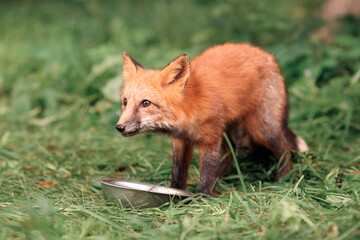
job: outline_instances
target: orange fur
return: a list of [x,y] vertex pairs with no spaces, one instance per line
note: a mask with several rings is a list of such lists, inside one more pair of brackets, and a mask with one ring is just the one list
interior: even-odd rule
[[[206,194],[214,194],[214,186],[216,178],[224,175],[231,161],[230,155],[220,164],[221,155],[226,154],[229,150],[228,146],[224,143],[223,134],[234,135],[247,140],[247,144],[260,145],[270,150],[278,160],[285,153],[286,161],[279,163],[276,180],[290,171],[291,165],[291,156],[289,149],[298,150],[298,142],[302,140],[302,150],[307,150],[306,143],[301,138],[296,136],[287,126],[288,112],[288,100],[285,84],[278,65],[273,56],[258,48],[247,44],[238,44],[228,43],[210,48],[190,62],[186,55],[181,55],[162,70],[155,70],[145,69],[128,55],[124,52],[124,75],[125,83],[123,89],[122,96],[124,103],[122,107],[123,111],[117,124],[117,128],[124,136],[128,136],[147,131],[165,133],[173,139],[174,160],[172,186],[181,188],[185,188],[188,167],[190,163],[193,145],[199,146],[201,176],[199,186],[199,191]],[[149,106],[142,101],[149,101]]]

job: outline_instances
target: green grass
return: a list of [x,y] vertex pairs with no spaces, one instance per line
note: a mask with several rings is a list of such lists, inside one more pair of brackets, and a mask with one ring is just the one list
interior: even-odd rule
[[[184,1],[180,4],[175,1],[79,1],[0,1],[0,239],[217,239],[358,239],[360,235],[360,54],[358,20],[346,18],[335,42],[325,45],[310,36],[311,31],[323,24],[318,18],[319,1],[227,1]],[[311,150],[308,155],[296,154],[291,173],[279,183],[271,182],[276,164],[271,158],[265,159],[266,166],[250,156],[238,160],[241,176],[234,164],[228,176],[220,180],[218,186],[219,198],[192,199],[191,204],[179,203],[144,210],[124,209],[117,205],[108,205],[104,202],[100,185],[95,179],[99,177],[114,177],[154,183],[169,187],[171,176],[171,140],[159,135],[145,134],[123,139],[114,129],[120,105],[116,100],[120,90],[110,84],[110,90],[102,90],[113,79],[120,84],[122,64],[121,51],[127,51],[146,67],[162,67],[179,54],[186,53],[192,58],[208,47],[225,41],[250,42],[273,53],[279,61],[288,84],[291,102],[290,127],[308,142]],[[199,174],[196,151],[191,165],[188,190],[196,193]],[[243,192],[242,177],[247,191]]]

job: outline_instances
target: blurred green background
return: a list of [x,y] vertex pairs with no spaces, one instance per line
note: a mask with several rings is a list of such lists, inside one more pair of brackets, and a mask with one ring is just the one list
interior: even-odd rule
[[[0,0],[0,222],[0,239],[97,239],[157,237],[161,239],[178,238],[232,238],[236,236],[271,239],[306,238],[356,238],[359,234],[360,93],[360,20],[352,16],[345,16],[340,19],[326,21],[321,18],[323,0],[261,0],[197,1],[84,0],[62,1],[49,0],[36,1]],[[290,126],[308,142],[311,151],[309,155],[296,156],[292,173],[281,183],[275,184],[270,181],[276,163],[269,157],[270,167],[266,167],[247,158],[240,161],[246,183],[262,201],[254,201],[247,195],[227,195],[219,199],[209,199],[183,208],[155,209],[143,212],[128,212],[115,206],[106,206],[103,202],[99,185],[93,178],[108,176],[145,181],[168,186],[171,178],[171,145],[169,140],[162,136],[147,134],[124,139],[114,129],[120,110],[120,90],[122,82],[122,52],[127,51],[146,68],[161,68],[177,56],[184,53],[193,58],[210,46],[226,42],[247,42],[271,52],[279,62],[288,86],[291,104]],[[235,170],[232,175],[219,182],[219,193],[240,189]],[[190,170],[189,190],[195,192],[199,175],[195,152],[194,163]],[[278,207],[278,195],[289,201],[283,207]],[[301,192],[293,188],[304,175]],[[261,186],[268,189],[267,195],[262,195]],[[251,212],[258,208],[263,209],[261,213]],[[203,211],[202,217],[191,217]],[[218,225],[227,219],[228,225]]]
[[[261,47],[273,53],[280,63],[288,84],[313,84],[316,88],[336,77],[351,77],[359,68],[358,20],[350,19],[346,20],[335,43],[328,45],[311,37],[311,32],[325,24],[319,18],[322,1],[229,1],[156,1],[82,1],[1,1],[1,46],[0,50],[1,96],[1,116],[10,119],[24,127],[35,119],[51,117],[49,121],[36,122],[41,125],[54,122],[69,110],[69,106],[80,98],[91,98],[90,105],[94,106],[108,96],[102,90],[109,80],[121,75],[122,62],[121,52],[126,51],[145,66],[151,68],[161,68],[179,54],[186,53],[192,58],[210,46],[226,42],[248,42]],[[107,113],[112,114],[120,105],[110,102],[112,109],[102,109]],[[114,120],[108,116],[108,123]],[[109,93],[109,98],[116,101],[116,97],[111,98]]]
[[[227,42],[248,42],[261,47],[273,53],[280,63],[288,85],[299,84],[303,95],[310,95],[322,85],[328,83],[335,78],[351,78],[359,68],[359,38],[358,21],[350,18],[346,19],[334,42],[326,45],[311,35],[312,31],[326,24],[319,17],[322,1],[211,1],[156,1],[82,1],[78,1],[1,1],[1,17],[0,40],[1,117],[13,121],[13,127],[21,126],[54,124],[60,118],[71,119],[70,107],[81,98],[94,106],[98,103],[103,103],[101,114],[93,114],[89,110],[87,118],[106,118],[109,124],[114,122],[114,111],[121,106],[111,101],[104,103],[103,99],[116,100],[115,91],[107,96],[102,90],[109,80],[121,75],[122,62],[121,52],[126,51],[145,66],[151,68],[161,68],[179,54],[186,53],[192,58],[211,45]],[[313,89],[305,88],[305,84],[312,85]]]

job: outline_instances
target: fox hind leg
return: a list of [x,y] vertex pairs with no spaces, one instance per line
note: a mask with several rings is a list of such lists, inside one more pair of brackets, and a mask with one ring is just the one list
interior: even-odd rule
[[[225,138],[226,137],[223,137],[221,147],[221,153],[220,151],[221,160],[218,164],[218,172],[217,174],[219,178],[223,178],[228,171],[228,170],[233,160],[233,157],[228,143]],[[229,139],[233,149],[235,149],[235,145],[233,141],[231,136],[231,132],[228,132],[226,133],[228,138]]]
[[[272,136],[267,138],[268,144],[268,149],[271,151],[278,163],[277,164],[276,172],[275,181],[277,181],[283,176],[289,173],[291,169],[291,165],[292,161],[291,156],[291,151],[289,150],[297,150],[296,141],[295,142],[296,137],[292,132],[290,129],[286,128],[287,129],[282,129],[282,131],[277,135]],[[290,137],[289,136],[289,135],[294,135]]]
[[[251,138],[247,132],[241,119],[227,127],[226,134],[237,157],[240,158],[244,156],[252,149],[252,145]],[[230,166],[234,159],[232,154],[228,143],[225,138],[222,139],[221,152],[222,160],[219,164],[218,171],[218,177],[221,178],[225,176]]]
[[268,125],[257,116],[251,115],[246,120],[248,123],[248,131],[252,139],[255,143],[268,149],[273,155],[278,162],[276,170],[276,174],[275,181],[279,181],[279,178],[287,174],[291,169],[291,150],[297,150],[296,139],[296,135],[289,129],[282,126],[276,126],[275,121]]
[[262,99],[256,109],[245,118],[245,127],[255,144],[263,146],[270,150],[278,162],[276,172],[275,182],[291,170],[291,150],[298,150],[298,138],[288,127],[288,106],[289,106],[287,93],[284,81],[279,72],[272,69],[265,69],[263,82],[267,86],[263,94]]

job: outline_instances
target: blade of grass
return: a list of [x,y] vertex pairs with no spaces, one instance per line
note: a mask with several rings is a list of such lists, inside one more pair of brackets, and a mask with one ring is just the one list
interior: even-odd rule
[[233,159],[237,172],[242,188],[244,193],[247,193],[247,189],[244,181],[243,176],[241,172],[240,167],[237,160],[233,147],[226,133],[224,133],[224,137],[230,149]]

